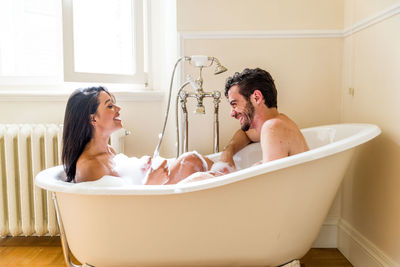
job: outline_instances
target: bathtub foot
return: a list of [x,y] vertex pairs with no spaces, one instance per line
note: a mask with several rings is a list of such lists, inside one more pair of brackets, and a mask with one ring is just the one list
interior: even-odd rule
[[55,193],[53,191],[51,194],[53,199],[56,212],[56,216],[60,232],[61,241],[64,257],[65,262],[68,267],[95,267],[93,266],[88,264],[78,265],[72,263],[70,255],[69,248],[66,238],[64,229],[60,213],[59,214],[59,209]]
[[294,260],[286,264],[279,266],[282,267],[301,267],[300,262],[299,260]]

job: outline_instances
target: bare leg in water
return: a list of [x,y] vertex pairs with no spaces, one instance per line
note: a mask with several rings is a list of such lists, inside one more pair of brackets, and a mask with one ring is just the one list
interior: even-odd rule
[[175,184],[194,173],[199,172],[205,172],[210,170],[214,162],[209,159],[208,158],[195,153],[189,153],[183,155],[173,162],[170,167],[166,167],[167,162],[165,159],[158,169],[150,170],[146,184],[149,185],[172,184]]

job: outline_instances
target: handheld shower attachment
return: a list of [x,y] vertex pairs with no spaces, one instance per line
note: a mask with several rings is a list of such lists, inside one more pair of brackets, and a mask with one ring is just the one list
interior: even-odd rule
[[[207,92],[203,92],[203,83],[202,72],[203,68],[209,68],[215,63],[216,67],[213,74],[216,75],[227,71],[227,68],[222,65],[216,57],[213,57],[201,55],[193,55],[189,57],[185,56],[178,59],[175,63],[171,77],[168,100],[162,132],[159,137],[159,141],[154,153],[153,157],[158,156],[160,147],[162,142],[166,126],[169,112],[172,88],[175,72],[180,61],[188,61],[192,65],[199,68],[199,76],[195,81],[190,75],[187,79],[179,88],[176,99],[176,110],[177,148],[177,158],[180,153],[180,131],[178,119],[178,102],[180,102],[183,114],[185,131],[183,152],[188,152],[188,115],[186,106],[187,98],[194,97],[197,101],[195,113],[198,114],[205,114],[205,109],[203,103],[203,99],[207,97],[213,98],[214,106],[214,152],[219,152],[219,131],[218,112],[221,93],[219,91]],[[188,85],[191,85],[195,91],[189,92],[183,89]]]

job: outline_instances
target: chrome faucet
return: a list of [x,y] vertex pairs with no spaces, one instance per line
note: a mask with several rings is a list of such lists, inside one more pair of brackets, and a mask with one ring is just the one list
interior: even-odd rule
[[[221,94],[219,91],[207,92],[203,91],[203,81],[202,72],[203,68],[211,67],[215,62],[216,68],[213,75],[216,75],[224,72],[228,69],[221,65],[218,58],[199,55],[188,57],[187,56],[179,58],[175,64],[172,74],[169,91],[169,94],[166,112],[162,132],[160,136],[159,142],[154,153],[154,156],[158,156],[160,147],[164,134],[168,117],[171,97],[171,94],[174,76],[177,66],[180,61],[188,61],[192,65],[199,68],[199,77],[195,80],[190,76],[188,76],[185,82],[179,88],[176,99],[176,108],[175,112],[176,118],[177,144],[177,157],[181,154],[180,151],[187,152],[188,150],[188,113],[186,104],[188,98],[195,98],[197,101],[195,112],[197,114],[205,114],[205,109],[203,101],[204,99],[209,97],[213,98],[214,108],[214,153],[219,151],[219,126],[218,113]],[[183,138],[183,148],[180,150],[180,131],[178,113],[179,102],[181,107],[183,116],[184,135]],[[194,91],[186,91],[185,87],[190,84]]]
[[[195,98],[197,101],[195,112],[197,114],[205,114],[205,109],[203,101],[204,99],[209,97],[213,98],[214,106],[214,145],[213,147],[214,153],[219,152],[219,123],[218,116],[219,106],[221,94],[219,91],[207,92],[203,91],[203,81],[202,72],[204,67],[210,67],[215,61],[217,65],[215,72],[213,73],[216,75],[226,71],[227,69],[219,63],[218,59],[214,57],[198,56],[192,56],[189,62],[193,64],[199,68],[199,77],[195,80],[190,76],[187,77],[187,82],[184,84],[189,83],[194,90],[195,91],[188,92],[182,89],[177,96],[176,104],[180,98],[180,100],[183,116],[184,124],[183,148],[183,152],[188,152],[188,115],[186,106],[187,98]],[[180,135],[178,119],[178,112],[176,112],[177,130],[177,157],[180,153]],[[176,110],[178,110],[178,106],[176,106]]]

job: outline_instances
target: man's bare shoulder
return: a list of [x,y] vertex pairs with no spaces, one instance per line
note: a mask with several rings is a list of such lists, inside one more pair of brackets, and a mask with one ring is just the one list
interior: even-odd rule
[[286,117],[279,116],[268,120],[264,122],[261,132],[265,134],[272,133],[284,133],[284,132],[289,130],[292,126],[289,119]]
[[309,150],[308,146],[304,137],[296,123],[284,114],[281,114],[280,116],[271,119],[265,122],[262,128],[261,133],[261,138],[265,140],[270,143],[274,143],[275,145],[279,145],[288,150],[288,155],[292,155],[303,152]]

